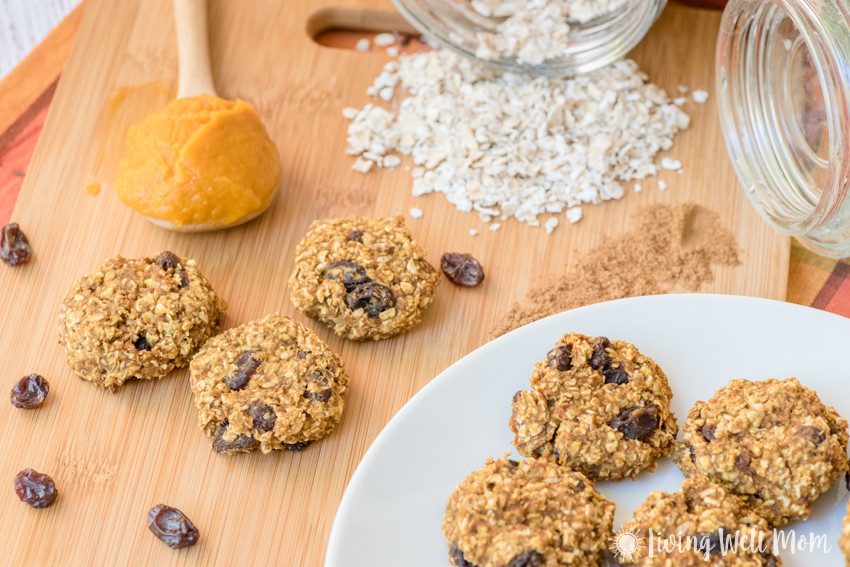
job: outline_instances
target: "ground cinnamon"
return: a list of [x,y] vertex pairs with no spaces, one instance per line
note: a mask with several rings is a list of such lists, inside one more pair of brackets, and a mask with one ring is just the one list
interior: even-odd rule
[[581,257],[566,275],[547,278],[530,291],[522,304],[515,304],[490,333],[494,337],[541,318],[570,309],[593,303],[628,297],[674,292],[697,291],[702,284],[713,279],[712,265],[734,265],[739,263],[737,244],[733,235],[722,227],[718,215],[705,207],[694,204],[673,205],[654,205],[646,208],[635,217],[641,220],[636,228],[605,242]]

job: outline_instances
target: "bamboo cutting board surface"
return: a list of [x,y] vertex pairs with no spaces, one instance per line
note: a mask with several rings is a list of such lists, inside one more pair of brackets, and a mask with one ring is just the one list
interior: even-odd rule
[[[490,327],[528,290],[536,275],[564,273],[575,255],[624,230],[637,210],[650,203],[697,202],[717,211],[739,240],[742,265],[717,269],[715,282],[701,290],[785,299],[789,241],[774,234],[746,202],[726,156],[713,103],[687,106],[693,126],[678,137],[670,155],[684,163],[685,173],[664,172],[670,189],[660,193],[649,179],[642,194],[629,191],[622,201],[584,208],[585,218],[575,226],[563,224],[552,234],[510,221],[494,234],[473,215],[458,212],[440,195],[412,198],[409,174],[403,170],[362,175],[349,169],[353,160],[344,153],[346,124],[341,109],[367,103],[366,89],[389,57],[321,47],[307,35],[324,27],[397,28],[401,25],[387,0],[213,1],[209,10],[213,73],[222,96],[244,98],[258,109],[280,150],[284,171],[282,193],[267,214],[247,225],[215,234],[181,235],[160,230],[122,206],[110,188],[127,127],[167,101],[176,89],[177,69],[171,3],[167,0],[88,0],[80,30],[13,216],[30,237],[35,254],[32,264],[18,270],[0,266],[2,330],[0,357],[7,389],[22,375],[37,371],[49,378],[52,390],[43,408],[26,412],[0,403],[0,477],[8,486],[0,492],[2,563],[101,565],[321,565],[333,517],[349,478],[371,442],[400,407],[440,371],[486,341]],[[58,305],[72,282],[113,256],[153,256],[166,248],[196,259],[215,289],[229,304],[227,328],[280,310],[314,329],[344,360],[351,379],[345,418],[334,435],[302,452],[226,457],[211,453],[210,442],[199,429],[185,370],[156,383],[130,383],[113,395],[71,376],[55,334]],[[425,210],[424,218],[407,222],[435,265],[444,251],[468,251],[480,259],[488,275],[483,287],[461,290],[444,281],[421,325],[406,335],[374,344],[347,343],[292,309],[285,284],[293,265],[294,246],[315,218],[351,215],[385,216],[407,212],[414,205]],[[720,14],[671,5],[633,56],[656,82],[673,94],[679,83],[713,92],[713,49]],[[148,508],[161,502],[183,509],[201,530],[199,545],[175,552],[154,538],[144,525]],[[48,510],[34,510],[18,501],[10,487],[17,471],[28,466],[52,475],[61,496]],[[88,181],[104,182],[104,191],[95,198],[82,190]]]

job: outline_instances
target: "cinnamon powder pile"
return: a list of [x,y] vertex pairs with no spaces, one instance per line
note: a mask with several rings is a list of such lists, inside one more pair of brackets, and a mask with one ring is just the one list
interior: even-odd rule
[[494,337],[541,318],[570,309],[593,303],[629,297],[674,292],[697,291],[703,283],[713,280],[712,265],[735,265],[739,263],[737,244],[732,234],[723,228],[716,213],[700,205],[685,204],[673,206],[654,205],[638,212],[639,226],[608,241],[582,256],[567,275],[547,278],[529,292],[523,304],[515,304],[490,333]]

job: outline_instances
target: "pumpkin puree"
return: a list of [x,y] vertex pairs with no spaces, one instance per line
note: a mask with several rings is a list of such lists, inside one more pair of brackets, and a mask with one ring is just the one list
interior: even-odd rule
[[128,154],[120,163],[115,188],[123,203],[146,216],[168,221],[175,225],[201,223],[230,224],[247,215],[265,209],[273,197],[282,172],[278,153],[258,115],[250,105],[241,100],[227,101],[209,94],[175,100],[155,111],[140,123],[130,128],[127,137]]

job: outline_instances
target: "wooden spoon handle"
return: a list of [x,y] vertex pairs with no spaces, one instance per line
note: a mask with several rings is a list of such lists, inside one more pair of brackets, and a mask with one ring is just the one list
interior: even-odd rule
[[203,94],[215,95],[216,91],[212,76],[209,55],[209,49],[207,23],[207,0],[173,0],[175,17],[178,48],[179,66],[179,82],[177,98],[196,96]]

